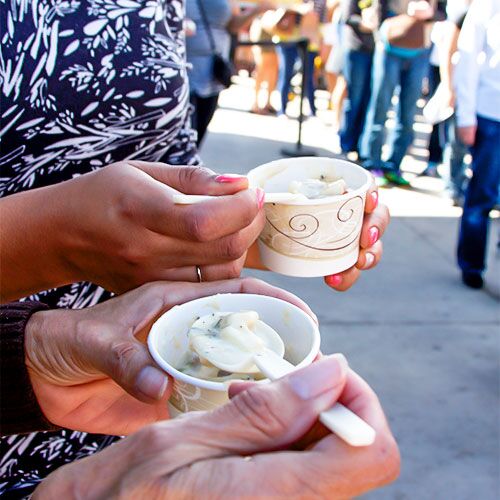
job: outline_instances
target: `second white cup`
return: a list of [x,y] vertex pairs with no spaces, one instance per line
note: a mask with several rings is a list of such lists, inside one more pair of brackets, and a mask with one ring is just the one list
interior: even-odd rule
[[188,331],[196,318],[216,312],[235,312],[253,310],[259,314],[260,319],[273,328],[283,339],[285,346],[285,358],[298,368],[310,365],[319,352],[320,338],[318,327],[312,318],[301,309],[290,303],[270,296],[253,294],[220,294],[194,300],[172,308],[164,314],[153,324],[148,337],[148,348],[153,358],[160,367],[173,377],[174,381],[173,393],[169,401],[169,409],[171,417],[190,411],[201,410],[209,410],[228,402],[228,384],[200,379],[186,374],[178,370],[188,343]]

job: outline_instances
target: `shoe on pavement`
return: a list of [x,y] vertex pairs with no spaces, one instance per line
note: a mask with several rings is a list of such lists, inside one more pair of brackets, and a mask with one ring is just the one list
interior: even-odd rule
[[384,176],[387,181],[392,184],[399,187],[409,187],[411,186],[410,182],[405,179],[402,175],[396,172],[385,172]]
[[462,274],[462,280],[465,285],[471,288],[476,289],[480,289],[482,288],[484,283],[483,280],[481,273],[477,272],[469,272],[463,271]]
[[433,178],[441,178],[441,177],[438,171],[438,164],[430,161],[427,167],[420,175],[421,176],[425,176]]
[[379,187],[383,187],[387,185],[388,183],[387,179],[385,178],[384,171],[380,169],[368,169],[370,173],[374,176],[376,185]]

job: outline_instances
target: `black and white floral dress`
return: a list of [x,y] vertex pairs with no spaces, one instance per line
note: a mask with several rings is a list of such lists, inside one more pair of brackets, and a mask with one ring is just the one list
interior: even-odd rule
[[[0,0],[0,100],[0,196],[57,183],[99,168],[115,161],[130,159],[153,161],[166,160],[173,165],[198,163],[194,134],[189,125],[188,98],[184,35],[182,29],[184,14],[184,0]],[[58,466],[94,452],[111,443],[114,438],[71,431],[4,437],[1,443],[0,474],[0,495],[10,498],[22,497],[29,494],[37,483]],[[109,297],[108,293],[93,284],[79,283],[73,285],[40,293],[35,298],[55,307],[78,308],[87,307]]]

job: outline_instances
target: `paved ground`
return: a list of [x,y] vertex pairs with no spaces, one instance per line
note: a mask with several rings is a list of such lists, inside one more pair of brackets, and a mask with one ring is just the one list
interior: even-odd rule
[[[353,368],[363,375],[378,392],[400,445],[403,463],[400,479],[388,488],[366,495],[366,499],[467,500],[498,500],[500,496],[500,407],[499,403],[500,359],[500,254],[495,247],[500,224],[495,219],[492,230],[490,264],[485,291],[473,291],[462,287],[454,261],[454,250],[460,209],[452,207],[449,201],[439,195],[441,181],[414,177],[415,189],[410,192],[398,189],[382,190],[381,199],[390,206],[394,218],[384,239],[385,249],[384,257],[377,269],[366,273],[353,289],[343,294],[330,291],[319,279],[296,279],[263,272],[252,273],[296,293],[308,302],[320,318],[323,351],[327,353],[339,351],[346,354]],[[218,110],[202,152],[206,164],[221,172],[244,172],[257,165],[280,157],[280,149],[294,141],[297,124],[291,120],[256,116],[242,111],[250,107],[251,89],[247,81],[225,92],[221,100],[225,109]],[[316,148],[318,153],[330,156],[337,151],[337,138],[328,123],[328,111],[307,122],[304,131],[305,144]],[[425,125],[417,123],[416,128],[420,135],[415,153],[405,164],[407,172],[420,172],[425,166],[417,157],[425,154],[417,148],[425,144]]]

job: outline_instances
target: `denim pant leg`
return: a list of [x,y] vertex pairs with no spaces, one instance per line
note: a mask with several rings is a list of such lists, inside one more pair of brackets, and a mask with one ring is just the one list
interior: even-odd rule
[[280,52],[280,69],[279,88],[281,96],[281,112],[285,114],[288,101],[288,96],[290,89],[290,85],[293,73],[295,62],[298,56],[298,52],[296,46],[282,46]]
[[423,78],[428,74],[429,53],[426,49],[421,55],[406,59],[401,63],[402,67],[400,84],[401,86],[396,124],[390,149],[389,158],[387,164],[388,168],[398,172],[402,161],[409,147],[413,140],[413,125],[415,120],[416,104],[418,99],[421,94]]
[[387,112],[391,105],[391,100],[395,87],[399,84],[401,59],[398,57],[387,53],[383,45],[379,43],[376,48],[373,61],[372,76],[371,82],[372,86],[371,96],[363,134],[361,140],[361,157],[367,159],[367,166],[373,168],[379,168],[383,167],[381,156],[382,147],[385,139],[385,124]]
[[[428,148],[429,154],[428,163],[443,163],[443,152],[447,138],[446,130],[447,132],[447,127],[444,122],[440,122],[433,125],[429,140]],[[430,96],[433,96],[440,82],[439,66],[429,65],[429,71],[428,75],[429,83],[429,92]]]
[[347,50],[345,55],[344,70],[344,75],[347,85],[347,98],[344,107],[343,125],[340,134],[341,149],[345,152],[354,151],[358,151],[361,133],[362,134],[370,98],[371,82],[371,72],[373,56],[371,52],[352,50]]
[[454,114],[449,120],[448,125],[448,141],[444,153],[444,160],[447,167],[447,174],[448,178],[446,179],[447,189],[451,191],[453,196],[459,197],[464,195],[466,179],[465,170],[466,172],[466,166],[463,159],[468,152],[468,147],[461,142],[456,131],[456,122]]
[[478,116],[477,131],[475,144],[472,150],[473,160],[472,164],[473,176],[467,189],[461,223],[457,254],[459,267],[464,271],[481,272],[485,269],[485,260],[487,244],[487,236],[489,224],[489,213],[497,201],[500,179],[500,122],[491,120]]
[[314,74],[314,61],[319,52],[316,51],[308,51],[306,59],[307,65],[307,76],[305,84],[306,84],[305,92],[307,96],[312,114],[316,115],[315,95]]

